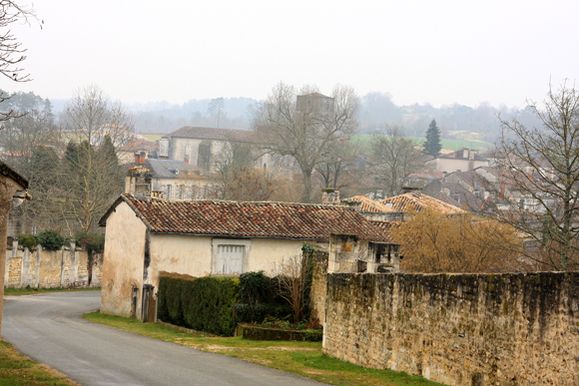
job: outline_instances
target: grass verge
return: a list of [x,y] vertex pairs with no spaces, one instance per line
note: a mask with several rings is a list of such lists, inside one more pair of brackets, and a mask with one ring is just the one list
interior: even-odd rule
[[21,354],[8,343],[4,341],[0,340],[0,385],[11,385],[9,386],[30,385],[78,385],[62,374],[47,366],[36,362],[28,358]]
[[218,353],[241,359],[250,362],[308,377],[324,383],[347,386],[352,385],[389,385],[393,386],[404,385],[438,385],[421,377],[412,376],[405,373],[386,370],[367,369],[322,354],[321,342],[259,341],[245,340],[238,337],[221,337],[199,332],[186,332],[174,327],[162,324],[144,323],[131,319],[92,312],[84,315],[84,319],[129,332],[205,351]]
[[46,293],[55,292],[66,292],[89,291],[100,291],[100,288],[38,288],[40,289],[32,288],[4,288],[4,296],[13,296],[30,295]]

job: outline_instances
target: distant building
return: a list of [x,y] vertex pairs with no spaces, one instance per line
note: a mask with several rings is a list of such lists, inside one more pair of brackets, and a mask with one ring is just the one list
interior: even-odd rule
[[[216,170],[217,163],[226,148],[227,144],[243,144],[259,148],[264,144],[260,137],[256,135],[254,131],[233,129],[223,129],[199,127],[191,127],[187,126],[179,129],[162,138],[159,142],[159,158],[181,161],[196,168],[201,171],[212,172]],[[268,154],[261,154],[255,160],[255,166],[267,169],[273,165],[273,158]]]
[[476,150],[464,148],[463,149],[447,154],[441,155],[433,160],[427,162],[426,165],[433,168],[438,171],[448,173],[458,171],[462,171],[464,172],[473,170],[478,167],[489,166],[489,159],[480,156]]
[[212,188],[214,181],[207,173],[203,173],[197,168],[182,161],[163,159],[146,159],[130,168],[125,179],[125,187],[124,192],[139,197],[149,197],[164,198],[168,200],[187,200],[204,198],[208,196]]

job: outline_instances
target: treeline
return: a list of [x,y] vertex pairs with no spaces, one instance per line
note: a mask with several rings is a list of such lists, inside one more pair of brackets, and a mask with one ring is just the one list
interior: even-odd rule
[[117,156],[117,149],[129,140],[133,132],[131,119],[119,104],[113,104],[105,98],[101,90],[95,87],[89,87],[79,92],[70,102],[57,125],[49,101],[31,93],[20,93],[12,95],[0,108],[13,110],[18,117],[4,123],[0,138],[0,144],[2,160],[10,165],[29,180],[29,192],[33,199],[17,208],[11,213],[14,223],[19,225],[19,233],[35,233],[50,229],[67,237],[98,231],[97,223],[99,218],[121,192],[124,173]]
[[[500,115],[505,120],[516,119],[530,125],[537,123],[536,118],[528,108],[511,108],[504,106],[495,107],[487,103],[482,103],[475,107],[457,104],[436,107],[429,104],[396,105],[388,93],[372,92],[361,97],[358,118],[360,129],[364,132],[372,132],[381,131],[388,127],[397,127],[403,135],[423,137],[432,118],[437,120],[444,136],[452,135],[452,132],[462,131],[479,133],[481,138],[493,143],[500,135],[500,121],[496,118]],[[250,98],[217,98],[213,99],[197,99],[178,105],[163,102],[134,106],[135,127],[138,132],[169,132],[184,125],[215,127],[244,128],[249,129],[253,126],[254,114],[263,101]],[[216,103],[222,103],[221,109],[215,107]]]

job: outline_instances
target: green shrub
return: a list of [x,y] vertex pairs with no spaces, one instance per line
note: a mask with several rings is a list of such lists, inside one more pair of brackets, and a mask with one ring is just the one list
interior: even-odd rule
[[76,244],[86,249],[90,254],[97,253],[102,253],[104,249],[104,234],[100,233],[88,232],[83,232],[76,235]]
[[161,276],[159,286],[158,318],[164,321],[197,330],[220,335],[232,336],[235,328],[235,321],[233,315],[233,308],[238,299],[239,283],[238,279],[226,277],[220,278],[214,277],[190,278],[171,276]]
[[38,244],[37,240],[35,236],[30,234],[23,234],[18,237],[18,242],[21,246],[30,250],[30,251],[35,250]]
[[288,304],[252,304],[242,303],[235,305],[234,310],[235,321],[238,323],[261,323],[268,318],[282,319],[286,319],[290,317],[292,312]]
[[55,231],[48,230],[39,233],[36,237],[37,242],[41,245],[43,249],[47,250],[52,251],[58,250],[62,248],[65,242],[65,238]]
[[271,303],[277,290],[274,286],[272,279],[265,275],[263,271],[258,272],[250,272],[239,275],[239,299],[240,303],[252,305],[264,303]]

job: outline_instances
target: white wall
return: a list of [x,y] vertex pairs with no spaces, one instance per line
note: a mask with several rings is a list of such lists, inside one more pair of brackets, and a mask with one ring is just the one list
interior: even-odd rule
[[123,201],[108,218],[106,224],[105,242],[101,283],[102,287],[101,294],[101,312],[130,317],[132,289],[134,285],[139,288],[136,314],[140,316],[140,311],[145,247],[146,227],[131,208]]
[[215,239],[210,237],[158,234],[152,234],[150,238],[150,247],[151,261],[146,282],[158,288],[159,272],[167,272],[185,274],[197,277],[215,274],[213,267],[214,253],[214,246],[223,240],[223,243],[238,243],[246,245],[246,255],[244,259],[244,272],[258,271],[262,270],[269,275],[274,275],[278,273],[284,259],[301,254],[301,249],[304,241],[259,239]]

